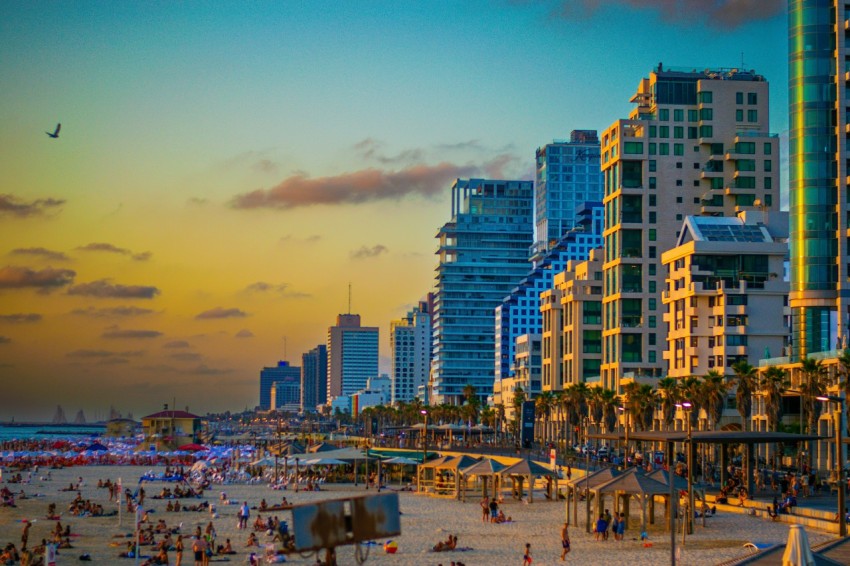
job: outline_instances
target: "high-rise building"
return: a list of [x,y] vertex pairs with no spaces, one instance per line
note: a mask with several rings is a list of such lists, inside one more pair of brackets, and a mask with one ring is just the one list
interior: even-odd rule
[[570,261],[562,272],[555,276],[552,287],[541,295],[541,312],[543,323],[541,350],[541,391],[560,391],[571,385],[599,380],[602,353],[602,249],[591,250],[587,261]]
[[273,409],[271,402],[271,393],[272,387],[275,382],[291,381],[300,382],[300,377],[301,369],[295,366],[291,366],[288,361],[279,361],[276,367],[265,367],[260,373],[260,387],[259,406],[260,410],[268,410]]
[[359,314],[339,314],[335,326],[329,327],[327,338],[327,357],[328,363],[327,396],[329,400],[340,395],[349,395],[365,387],[367,378],[378,376],[379,340],[379,329],[375,327],[362,327]]
[[536,248],[548,249],[574,227],[580,210],[586,201],[602,201],[603,185],[600,169],[600,147],[596,130],[573,130],[569,140],[556,140],[536,150],[535,204]]
[[849,100],[846,79],[850,41],[845,31],[849,13],[845,0],[789,0],[789,7],[789,118],[791,291],[789,296],[792,313],[792,360],[847,344],[850,324],[850,241],[845,237],[848,230],[848,146]]
[[301,397],[300,404],[302,412],[314,412],[319,405],[324,405],[327,401],[328,380],[327,355],[327,347],[323,345],[319,345],[302,355],[301,388]]
[[470,179],[458,179],[452,186],[452,218],[439,231],[439,263],[436,269],[436,292],[433,318],[434,348],[431,370],[430,400],[436,402],[461,403],[463,399],[463,389],[468,384],[473,385],[483,401],[493,389],[494,310],[528,272],[528,251],[533,239],[533,187],[531,181]]
[[575,226],[548,249],[531,258],[533,268],[518,284],[496,309],[495,320],[495,382],[512,375],[511,369],[514,359],[516,337],[526,334],[539,335],[542,331],[542,319],[540,309],[540,294],[550,289],[556,274],[563,271],[568,262],[588,259],[591,250],[602,246],[603,210],[601,202],[586,202],[579,210]]
[[684,218],[690,214],[729,216],[746,209],[767,210],[779,208],[779,145],[777,136],[769,133],[769,86],[764,77],[753,72],[734,69],[684,71],[665,69],[661,65],[642,80],[632,100],[637,106],[627,119],[614,122],[602,135],[602,166],[605,188],[605,213],[602,386],[618,389],[622,378],[629,376],[662,376],[664,369],[662,354],[667,340],[661,296],[665,286],[663,270],[658,269],[662,253],[676,245]]
[[757,367],[760,359],[780,355],[784,350],[788,336],[784,310],[788,294],[788,283],[783,277],[783,264],[788,251],[788,215],[784,212],[772,212],[767,219],[761,212],[748,211],[737,217],[688,216],[685,220],[678,246],[664,253],[661,258],[667,272],[667,288],[661,297],[668,311],[664,317],[668,327],[666,357],[669,367],[667,376],[678,378],[705,375],[712,370],[722,375],[733,376],[732,366],[741,359]]
[[409,402],[417,396],[421,387],[426,386],[430,369],[430,361],[432,348],[431,329],[431,318],[428,301],[422,301],[402,318],[391,322],[390,331],[391,359],[391,402],[402,401]]

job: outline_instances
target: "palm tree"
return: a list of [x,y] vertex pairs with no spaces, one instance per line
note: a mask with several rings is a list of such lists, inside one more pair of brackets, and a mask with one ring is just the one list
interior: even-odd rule
[[717,430],[725,406],[729,386],[724,375],[715,370],[710,370],[704,377],[701,385],[702,391],[701,397],[704,403],[703,407],[712,425],[712,430]]
[[553,395],[551,391],[544,391],[535,398],[535,407],[537,415],[540,417],[540,428],[539,435],[543,443],[548,442],[549,438],[548,432],[551,409],[553,405]]
[[660,380],[658,384],[658,389],[662,396],[661,403],[661,422],[665,425],[667,430],[671,429],[675,419],[676,404],[679,402],[680,398],[679,382],[675,378],[667,377]]
[[681,399],[691,402],[691,408],[688,413],[690,423],[692,428],[698,429],[700,412],[705,406],[703,395],[702,383],[700,379],[696,377],[691,376],[680,379],[680,387]]
[[741,359],[733,364],[732,368],[735,375],[734,382],[737,386],[736,391],[736,401],[737,409],[742,419],[742,431],[748,431],[748,422],[751,416],[752,410],[752,396],[757,386],[758,377],[756,368],[750,364],[745,360]]
[[618,410],[621,402],[615,391],[608,389],[600,389],[597,397],[597,401],[602,407],[602,422],[604,423],[608,433],[612,433],[617,429],[618,414]]
[[[590,392],[588,386],[583,382],[569,385],[565,390],[565,394],[564,401],[567,412],[567,419],[574,432],[580,425],[584,418],[588,416],[588,400]],[[574,442],[575,440],[575,432],[574,433]]]
[[838,357],[838,368],[839,386],[843,389],[847,414],[848,429],[847,434],[850,435],[850,349],[844,349]]
[[[826,381],[827,371],[820,360],[804,357],[801,361],[802,378],[800,384],[801,405],[807,418],[808,430],[809,435],[816,432],[816,426],[822,410],[822,404],[815,398],[826,394],[827,385]],[[809,441],[809,448],[810,462],[814,462],[813,448],[817,445]]]
[[516,437],[517,441],[519,441],[520,422],[522,415],[522,406],[526,399],[526,393],[520,385],[517,385],[514,390],[513,403],[514,412],[513,431]]
[[[765,398],[765,411],[767,419],[767,429],[774,432],[778,431],[782,415],[782,396],[789,386],[787,371],[775,366],[768,366],[762,374],[759,386]],[[777,443],[774,450],[773,467],[775,471],[777,466],[776,457],[782,454],[784,450],[780,448],[780,443]]]
[[627,384],[623,387],[627,400],[625,408],[632,418],[633,422],[637,424],[641,430],[647,430],[651,429],[658,404],[660,400],[660,395],[651,385],[632,382]]

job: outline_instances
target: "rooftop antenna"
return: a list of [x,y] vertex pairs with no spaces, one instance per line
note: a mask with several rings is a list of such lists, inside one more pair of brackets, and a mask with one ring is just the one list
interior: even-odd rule
[[283,336],[284,350],[284,360],[287,360],[287,337],[285,336]]
[[741,68],[742,70],[745,69],[744,53],[742,50],[741,55]]
[[351,313],[352,289],[351,282],[349,282],[348,287],[348,314],[352,314]]

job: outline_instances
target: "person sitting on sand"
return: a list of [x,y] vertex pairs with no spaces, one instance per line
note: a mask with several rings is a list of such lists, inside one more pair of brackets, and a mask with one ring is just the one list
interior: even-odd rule
[[232,547],[231,542],[228,537],[224,545],[220,545],[217,549],[217,554],[222,555],[229,555],[236,554]]
[[258,510],[261,511],[265,511],[268,509],[268,505],[264,497],[260,502]]
[[266,530],[266,526],[265,522],[260,514],[259,513],[254,523],[253,527],[255,531],[262,531]]
[[259,546],[258,540],[255,533],[251,532],[246,542],[245,547]]
[[457,543],[457,537],[450,534],[445,542],[441,541],[436,544],[433,548],[433,551],[436,552],[447,551],[456,549]]

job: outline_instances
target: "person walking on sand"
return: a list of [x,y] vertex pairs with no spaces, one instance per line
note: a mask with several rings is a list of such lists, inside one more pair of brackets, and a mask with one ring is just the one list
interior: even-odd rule
[[482,511],[482,521],[486,523],[489,519],[490,514],[489,509],[489,497],[485,496],[482,500],[480,504]]
[[178,535],[175,545],[176,557],[175,566],[182,566],[182,561],[184,546],[183,539],[182,535]]
[[523,559],[523,566],[530,566],[532,563],[531,547],[530,543],[526,543],[525,546],[525,551]]
[[243,529],[247,528],[247,524],[250,513],[250,508],[246,500],[240,508],[239,517],[239,523],[238,528]]
[[568,532],[569,523],[565,522],[561,530],[561,538],[562,548],[561,561],[565,561],[566,555],[571,551],[570,545],[569,530]]

